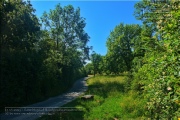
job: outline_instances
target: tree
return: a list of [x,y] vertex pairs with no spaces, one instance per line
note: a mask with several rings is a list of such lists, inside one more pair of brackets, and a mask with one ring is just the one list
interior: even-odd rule
[[48,31],[49,33],[49,37],[54,40],[56,41],[56,48],[57,56],[59,56],[56,61],[58,66],[58,69],[60,69],[62,73],[61,79],[66,80],[65,82],[71,83],[70,82],[70,81],[77,77],[76,71],[82,67],[85,62],[85,60],[89,58],[89,53],[90,47],[87,46],[87,42],[89,41],[89,37],[87,33],[84,30],[85,24],[86,26],[85,20],[84,18],[80,16],[80,8],[74,9],[72,5],[70,5],[63,7],[59,4],[55,7],[55,10],[50,10],[50,12],[49,13],[45,12],[41,18],[42,24],[44,25],[44,29]]
[[91,63],[87,63],[89,64],[85,65],[85,69],[87,74],[89,75],[93,74],[93,64]]
[[[136,41],[138,36],[140,35],[141,31],[141,27],[138,25],[125,25],[121,23],[120,25],[116,26],[114,30],[111,32],[109,37],[107,41],[107,45],[108,51],[107,56],[108,54],[109,58],[113,59],[111,63],[111,66],[113,66],[112,70],[118,71],[122,72],[128,70],[126,71],[131,71],[132,61],[134,57],[133,53],[134,49],[134,41]],[[122,70],[120,66],[126,66],[125,69]]]
[[149,39],[152,39],[153,30],[151,28],[144,25],[143,24],[142,29],[140,34],[137,38],[133,43],[134,45],[133,51],[134,57],[132,64],[132,71],[137,72],[140,67],[142,67],[142,65],[146,62],[143,62],[143,59],[145,55],[146,51],[148,51],[147,47],[147,45],[149,49],[150,48],[155,47],[152,44],[151,40]]
[[10,0],[8,1],[2,0],[0,6],[0,24],[1,28],[0,33],[0,66],[1,70],[0,85],[0,96],[3,96],[0,102],[0,107],[7,106],[14,106],[20,104],[28,103],[31,99],[33,102],[33,96],[35,97],[37,95],[35,91],[38,91],[38,87],[35,85],[38,85],[37,79],[37,72],[39,65],[35,56],[37,55],[34,46],[37,42],[37,35],[40,30],[40,25],[37,18],[34,14],[34,10],[30,2],[26,2],[21,0],[14,1]]
[[34,10],[31,5],[30,2],[24,2],[20,0],[18,1],[4,1],[1,5],[0,11],[1,19],[1,23],[0,23],[2,27],[1,28],[0,36],[1,50],[11,50],[16,49],[23,50],[27,49],[26,50],[32,49],[30,48],[33,47],[33,44],[38,41],[35,39],[34,38],[35,33],[40,30],[40,28],[37,17],[33,14]]
[[86,45],[89,40],[89,37],[87,33],[86,34],[84,30],[85,24],[86,26],[85,19],[82,17],[80,17],[80,8],[77,8],[75,11],[72,5],[64,6],[66,7],[62,8],[59,3],[54,10],[50,10],[50,13],[48,13],[44,12],[43,16],[41,18],[42,22],[45,26],[45,29],[49,31],[52,39],[56,40],[57,44],[57,48],[60,47],[59,50],[65,53],[67,49],[71,49],[71,48],[80,50],[83,54],[85,58],[88,58],[88,50],[91,49],[87,46]]
[[93,51],[93,53],[91,55],[91,59],[93,66],[94,78],[96,73],[101,73],[101,70],[99,69],[100,63],[102,60],[102,56],[101,55],[96,53]]

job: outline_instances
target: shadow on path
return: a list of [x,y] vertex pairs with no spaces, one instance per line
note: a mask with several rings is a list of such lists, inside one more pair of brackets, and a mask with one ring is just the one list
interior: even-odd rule
[[[89,77],[85,77],[85,78],[80,79],[76,81],[72,88],[67,92],[58,96],[50,98],[44,101],[40,102],[27,106],[26,105],[27,109],[29,106],[29,108],[34,107],[34,108],[39,107],[58,107],[62,106],[67,103],[70,102],[82,94],[87,90],[87,86],[86,81]],[[0,114],[0,116],[1,120],[34,120],[42,116],[39,114],[28,114],[28,115],[26,114],[24,115],[19,112],[20,114],[18,115],[8,115],[10,114],[6,115],[5,113]],[[38,111],[34,111],[33,109],[33,113],[38,113]],[[24,110],[23,113],[25,113]],[[49,112],[48,110],[47,112]]]

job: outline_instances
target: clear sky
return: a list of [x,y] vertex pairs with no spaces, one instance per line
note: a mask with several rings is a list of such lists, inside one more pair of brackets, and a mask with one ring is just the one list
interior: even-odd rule
[[44,11],[49,12],[50,9],[55,9],[55,6],[59,3],[63,6],[69,5],[70,4],[74,6],[75,8],[80,7],[81,13],[81,17],[84,17],[86,20],[86,25],[85,30],[88,34],[90,36],[90,40],[88,44],[89,46],[93,46],[93,51],[94,51],[99,54],[104,55],[106,54],[107,50],[106,45],[106,41],[110,33],[114,28],[117,25],[121,23],[128,24],[141,24],[141,21],[136,20],[134,16],[133,17],[134,9],[134,5],[137,1],[138,0],[130,1],[131,0],[123,1],[119,1],[115,0],[111,1],[105,0],[106,1],[101,0],[97,1],[96,0],[88,1],[82,1],[84,0],[78,1],[79,0],[65,1],[59,0],[51,1],[33,0],[31,2],[33,6],[36,10],[35,14],[39,17],[41,17]]

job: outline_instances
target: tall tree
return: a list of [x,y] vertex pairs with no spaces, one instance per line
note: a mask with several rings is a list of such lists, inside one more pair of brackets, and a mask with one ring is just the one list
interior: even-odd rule
[[101,55],[96,53],[93,51],[93,53],[91,55],[91,59],[93,66],[94,78],[95,76],[95,74],[100,73],[101,73],[100,64],[102,60],[102,56]]
[[49,37],[55,41],[56,41],[56,46],[57,58],[58,56],[57,61],[58,69],[61,70],[62,74],[61,79],[67,80],[65,81],[69,83],[72,79],[76,77],[76,71],[77,71],[82,67],[85,62],[85,60],[89,58],[89,53],[90,47],[87,46],[87,42],[89,41],[89,37],[87,33],[84,30],[85,24],[86,26],[85,20],[84,18],[80,16],[80,8],[74,9],[75,8],[71,5],[70,5],[63,7],[59,4],[57,4],[54,10],[50,10],[50,12],[49,13],[45,12],[41,18],[42,24],[44,25],[44,29],[49,32]]
[[85,20],[84,18],[80,16],[80,8],[78,8],[75,10],[72,5],[65,6],[63,9],[59,3],[54,10],[50,10],[50,13],[44,12],[43,16],[41,18],[42,22],[45,26],[45,29],[49,31],[51,36],[57,43],[57,49],[59,45],[59,49],[58,50],[65,54],[66,50],[69,49],[80,50],[83,54],[85,58],[88,58],[88,52],[90,48],[86,45],[89,40],[89,36],[88,35],[84,30],[85,24],[86,26]]
[[38,68],[38,63],[35,57],[37,55],[34,46],[37,42],[37,35],[40,29],[40,26],[37,18],[34,14],[34,10],[30,2],[26,2],[21,0],[12,1],[14,0],[2,0],[0,6],[0,27],[1,25],[0,34],[0,64],[1,72],[0,70],[1,75],[0,80],[0,95],[3,99],[0,100],[0,107],[20,104],[24,104],[24,101],[29,102],[30,98],[32,101],[33,95],[34,97],[36,92],[32,90],[38,91],[37,84],[37,69],[34,67]]
[[[141,27],[138,25],[124,25],[122,22],[120,25],[116,26],[114,30],[111,32],[109,37],[107,41],[108,55],[109,55],[111,59],[115,59],[113,61],[117,61],[115,62],[116,63],[112,62],[112,64],[116,64],[117,65],[111,65],[115,67],[112,69],[117,69],[115,68],[119,66],[117,64],[125,64],[126,68],[126,70],[120,70],[123,71],[130,71],[131,67],[132,61],[134,57],[133,53],[134,49],[134,41],[136,41],[138,36],[140,35],[141,31]],[[117,70],[119,69],[118,67]]]

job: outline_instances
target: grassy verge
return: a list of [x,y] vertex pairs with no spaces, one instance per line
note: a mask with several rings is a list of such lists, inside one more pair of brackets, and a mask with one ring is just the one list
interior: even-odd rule
[[132,91],[126,92],[124,92],[124,86],[125,82],[124,80],[124,76],[97,76],[97,77],[89,79],[88,82],[89,87],[87,92],[85,93],[88,94],[93,94],[94,96],[94,100],[90,101],[84,101],[79,98],[63,106],[64,107],[81,107],[83,111],[79,112],[66,112],[56,113],[53,115],[47,115],[40,118],[40,120],[46,120],[50,119],[55,120],[102,120],[106,119],[108,120],[129,119],[144,119],[143,115],[144,113],[144,107],[145,103],[141,97],[138,93]]

